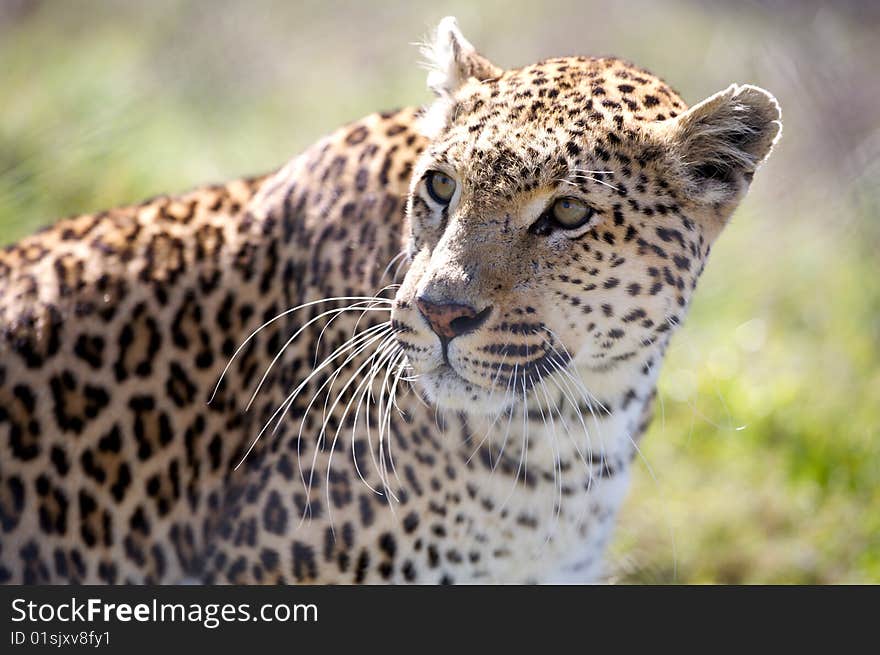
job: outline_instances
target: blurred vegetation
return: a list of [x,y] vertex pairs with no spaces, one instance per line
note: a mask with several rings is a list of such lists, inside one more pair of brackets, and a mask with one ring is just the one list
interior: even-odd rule
[[455,14],[467,36],[498,63],[512,67],[563,54],[618,54],[660,73],[692,103],[736,81],[760,84],[777,94],[784,111],[785,135],[711,257],[686,326],[675,340],[661,378],[661,400],[610,555],[616,581],[628,582],[828,583],[880,582],[880,93],[879,5],[863,2],[815,3],[780,0],[760,2],[464,2],[251,2],[155,0],[149,3],[0,0],[0,243],[8,243],[60,215],[96,210],[157,194],[273,168],[337,125],[371,111],[427,101],[414,43],[445,14]]

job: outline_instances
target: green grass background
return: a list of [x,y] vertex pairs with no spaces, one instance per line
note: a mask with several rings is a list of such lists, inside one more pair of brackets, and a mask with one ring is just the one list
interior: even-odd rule
[[617,54],[662,74],[692,104],[735,81],[761,84],[779,96],[785,123],[784,137],[714,250],[684,330],[676,337],[662,375],[657,418],[645,442],[610,557],[615,579],[622,582],[845,583],[880,581],[880,89],[879,11],[864,2],[563,2],[251,2],[154,0],[150,2],[0,0],[0,244],[10,242],[59,216],[88,211],[273,168],[337,125],[372,111],[428,101],[415,43],[445,14],[456,14],[466,36],[499,64],[510,67],[563,54]]

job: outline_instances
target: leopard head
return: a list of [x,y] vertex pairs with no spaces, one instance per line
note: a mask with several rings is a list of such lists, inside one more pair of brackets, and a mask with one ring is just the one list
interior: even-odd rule
[[428,50],[431,67],[427,83],[437,98],[420,119],[428,144],[414,168],[407,206],[409,268],[395,299],[392,321],[416,382],[430,400],[442,408],[490,414],[513,404],[544,378],[576,367],[588,386],[622,373],[629,375],[660,359],[670,334],[681,321],[713,243],[748,188],[757,167],[766,158],[781,132],[779,105],[770,93],[754,86],[732,85],[691,108],[659,78],[626,62],[611,58],[568,57],[548,60],[519,69],[503,70],[476,52],[450,17],[442,21]]

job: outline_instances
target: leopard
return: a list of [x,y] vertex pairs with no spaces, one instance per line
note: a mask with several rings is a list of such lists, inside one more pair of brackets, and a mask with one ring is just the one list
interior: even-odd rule
[[781,134],[780,106],[772,94],[753,85],[734,84],[692,106],[655,74],[617,57],[569,56],[504,70],[479,53],[449,16],[424,45],[431,102],[369,116],[338,129],[270,173],[65,219],[2,250],[0,265],[0,582],[15,584],[323,584],[586,583],[607,581],[606,551],[655,403],[658,376],[671,336],[680,328],[711,249]]

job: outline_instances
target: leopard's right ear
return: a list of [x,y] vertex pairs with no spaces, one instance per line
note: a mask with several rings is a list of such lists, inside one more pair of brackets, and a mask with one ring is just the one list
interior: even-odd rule
[[455,18],[450,16],[442,19],[431,42],[423,46],[422,53],[426,58],[429,68],[427,86],[439,97],[451,97],[468,79],[484,80],[498,77],[503,71],[477,52],[471,43],[464,37],[459,29]]

